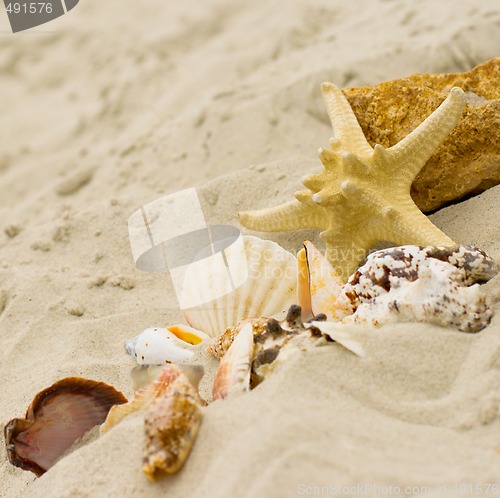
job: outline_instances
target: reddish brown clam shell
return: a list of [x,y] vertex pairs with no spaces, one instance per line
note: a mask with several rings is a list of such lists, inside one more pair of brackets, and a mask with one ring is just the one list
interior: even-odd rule
[[78,439],[94,426],[103,423],[109,411],[113,405],[125,403],[127,399],[113,387],[104,383],[77,377],[69,377],[61,380],[37,394],[28,408],[24,419],[12,419],[6,425],[4,431],[7,454],[10,463],[25,470],[28,470],[40,476],[53,465],[62,454]]

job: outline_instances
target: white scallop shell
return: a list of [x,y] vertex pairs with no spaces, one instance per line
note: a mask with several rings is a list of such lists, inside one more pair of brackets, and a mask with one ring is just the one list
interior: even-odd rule
[[[297,276],[297,261],[295,256],[272,241],[265,240],[252,236],[243,236],[243,241],[246,257],[240,264],[248,269],[248,276],[242,285],[230,292],[205,304],[183,310],[184,317],[191,326],[204,332],[210,336],[214,337],[222,333],[228,327],[234,326],[242,319],[261,316],[283,318],[290,305],[296,301]],[[196,282],[196,278],[193,274],[192,280],[194,284],[189,287],[189,292],[193,293],[193,302],[198,302]],[[229,262],[228,269],[232,270],[230,248],[225,256]],[[213,282],[214,289],[219,289],[218,282]]]
[[143,332],[132,339],[125,342],[125,349],[136,360],[139,365],[158,365],[172,362],[177,363],[189,360],[193,355],[193,344],[200,343],[209,336],[201,332],[184,325],[175,325],[167,328],[159,327],[146,328]]

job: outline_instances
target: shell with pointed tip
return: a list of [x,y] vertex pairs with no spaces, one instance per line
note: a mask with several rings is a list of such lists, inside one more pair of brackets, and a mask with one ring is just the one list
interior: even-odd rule
[[130,340],[125,342],[125,349],[136,360],[139,365],[158,365],[172,362],[177,363],[186,361],[192,358],[193,354],[193,345],[199,345],[203,340],[208,339],[207,335],[191,327],[184,325],[176,325],[165,328],[158,327],[145,329],[142,333]]
[[94,426],[102,423],[114,405],[119,406],[127,401],[123,395],[113,387],[104,383],[77,377],[70,377],[61,380],[37,394],[28,408],[24,419],[13,419],[6,424],[4,431],[7,454],[10,463],[25,470],[28,470],[39,476],[49,469],[72,444]]
[[[293,304],[288,310],[286,317],[280,322],[273,318],[261,317],[243,320],[234,327],[228,327],[223,334],[218,337],[213,339],[211,344],[208,349],[208,352],[220,359],[224,357],[233,343],[235,339],[247,324],[251,324],[255,342],[261,343],[263,338],[278,337],[275,333],[278,329],[296,333],[306,330],[307,323],[304,325],[301,320],[301,307]],[[325,319],[325,316],[319,316],[314,318],[318,320]]]
[[169,474],[177,472],[181,468],[188,456],[196,437],[202,418],[200,398],[196,389],[181,371],[170,385],[164,395],[156,397],[146,410],[144,418],[145,434],[145,443],[142,469],[147,478],[154,481],[159,470]]
[[[274,316],[281,318],[286,312],[289,306],[295,302],[297,282],[297,264],[296,257],[272,241],[264,240],[251,236],[244,236],[243,240],[246,256],[248,276],[244,283],[233,291],[206,304],[183,310],[184,316],[188,324],[212,337],[220,335],[226,328],[233,327],[243,319],[264,316]],[[190,292],[196,292],[195,285]]]
[[[170,364],[163,367],[160,374],[156,370],[152,371],[147,369],[143,376],[140,372],[133,372],[134,381],[137,383],[137,373],[141,376],[140,384],[145,386],[135,392],[134,397],[126,403],[112,407],[100,429],[101,434],[103,435],[129,415],[137,411],[145,411],[156,398],[167,395],[169,389],[172,383],[181,375],[185,376],[197,387],[200,380],[203,375],[203,367],[196,365],[183,365],[182,367]],[[154,379],[151,383],[147,383],[153,378]]]
[[304,241],[304,249],[300,251],[297,258],[298,262],[298,304],[303,308],[303,318],[307,319],[314,315],[321,314],[325,314],[330,321],[337,321],[349,315],[353,312],[350,302],[345,297],[342,293],[343,282],[327,259],[322,254],[310,241]]

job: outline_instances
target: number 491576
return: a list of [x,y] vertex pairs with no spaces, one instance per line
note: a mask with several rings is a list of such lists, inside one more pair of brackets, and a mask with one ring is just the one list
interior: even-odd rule
[[15,3],[9,3],[6,8],[7,12],[17,14],[21,13],[25,14],[48,13],[48,14],[52,13],[52,2],[27,2],[21,3],[17,2]]

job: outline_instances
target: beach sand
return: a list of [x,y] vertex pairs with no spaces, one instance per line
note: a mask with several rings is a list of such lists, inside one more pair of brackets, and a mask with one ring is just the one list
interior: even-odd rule
[[[130,359],[122,343],[147,327],[183,321],[168,274],[142,273],[135,268],[128,239],[127,220],[134,210],[166,193],[196,186],[207,222],[237,225],[238,210],[266,207],[292,199],[302,175],[322,169],[315,152],[333,135],[318,87],[325,79],[341,86],[369,85],[414,73],[463,71],[500,54],[500,11],[497,0],[471,1],[300,1],[238,2],[230,1],[138,2],[83,0],[74,10],[57,20],[23,34],[9,35],[5,18],[0,49],[0,221],[0,423],[22,415],[36,393],[62,377],[81,376],[107,382],[131,396]],[[483,287],[497,311],[490,325],[478,334],[467,334],[423,324],[393,324],[374,331],[352,328],[353,336],[363,344],[367,356],[361,359],[334,345],[315,349],[287,363],[253,392],[204,407],[203,421],[195,446],[183,470],[151,484],[141,472],[143,433],[141,414],[132,415],[100,439],[95,430],[40,479],[8,464],[2,439],[0,454],[0,497],[290,497],[335,491],[338,486],[357,487],[343,494],[378,494],[371,486],[430,487],[426,496],[440,496],[435,486],[446,486],[451,497],[457,484],[500,484],[500,280],[498,276]],[[458,243],[477,245],[500,263],[500,186],[431,215],[432,221]],[[316,230],[290,233],[261,234],[295,253],[306,238],[322,246]],[[202,386],[205,393],[217,362],[206,360],[207,376]]]

